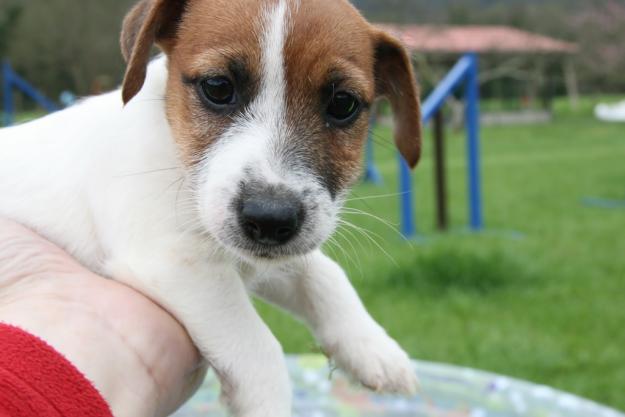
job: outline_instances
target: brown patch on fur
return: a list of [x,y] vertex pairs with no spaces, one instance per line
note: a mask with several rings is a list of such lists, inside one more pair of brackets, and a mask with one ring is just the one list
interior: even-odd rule
[[378,94],[388,98],[393,110],[395,122],[395,141],[400,152],[411,168],[415,167],[420,159],[421,149],[421,115],[419,93],[409,54],[397,39],[383,32],[378,31],[374,35],[376,63],[375,70],[377,84],[376,89]]
[[[384,95],[389,97],[393,106],[397,123],[396,142],[402,154],[413,167],[417,163],[420,146],[420,115],[416,83],[408,55],[398,42],[389,36],[378,32],[346,1],[328,0],[303,0],[297,8],[291,1],[291,28],[285,50],[285,58],[287,85],[288,118],[297,132],[299,146],[304,148],[318,171],[325,178],[331,190],[341,190],[351,185],[360,173],[361,160],[368,130],[368,109],[377,96]],[[324,117],[329,98],[322,93],[327,87],[349,92],[359,97],[365,106],[358,120],[347,128],[330,127]]]
[[368,124],[368,108],[364,109],[358,120],[350,126],[341,128],[329,125],[325,115],[333,88],[347,91],[359,97],[368,106],[374,99],[373,57],[369,26],[356,10],[346,2],[334,0],[303,0],[297,8],[291,3],[291,26],[285,49],[288,119],[297,133],[299,144],[319,175],[324,178],[331,192],[335,193],[348,187],[359,175],[362,155]]
[[122,31],[120,41],[120,45],[124,59],[128,64],[131,59],[132,54],[136,44],[142,27],[148,16],[150,3],[147,1],[142,1],[135,5],[126,16],[123,23]]
[[190,0],[178,31],[177,42],[169,57],[169,78],[167,90],[167,112],[169,121],[183,159],[189,166],[198,162],[205,152],[232,124],[234,115],[219,115],[207,109],[192,86],[181,81],[185,77],[200,79],[208,75],[227,75],[231,80],[235,78],[230,69],[234,61],[243,68],[249,78],[244,82],[245,86],[237,85],[237,90],[249,89],[248,95],[253,96],[261,77],[261,55],[260,44],[262,36],[259,19],[261,14],[262,1],[237,0]]
[[165,52],[169,49],[185,6],[186,1],[156,0],[142,0],[134,6],[124,20],[121,38],[122,53],[128,64],[123,84],[122,93],[123,100],[126,105],[141,89],[145,80],[147,66],[152,48],[157,43]]
[[218,115],[206,108],[190,80],[200,80],[206,76],[225,75],[232,79],[231,64],[235,61],[244,66],[251,84],[258,84],[261,75],[260,26],[259,20],[261,6],[267,2],[242,0],[141,0],[131,11],[125,19],[121,39],[122,51],[129,64],[123,86],[123,97],[125,104],[139,92],[144,82],[151,48],[155,42],[168,56],[168,82],[166,96],[167,116],[183,160],[188,166],[198,162],[206,150],[232,123],[232,115]]

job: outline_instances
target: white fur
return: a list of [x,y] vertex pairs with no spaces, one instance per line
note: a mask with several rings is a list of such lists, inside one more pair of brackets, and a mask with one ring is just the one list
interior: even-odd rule
[[[264,181],[285,184],[290,187],[319,187],[316,180],[295,169],[282,168],[268,150],[275,141],[287,140],[284,102],[286,94],[282,53],[288,24],[285,0],[266,14],[263,89],[249,116],[227,132],[229,145],[218,145],[206,155],[198,173],[191,175],[182,167],[165,115],[163,99],[167,81],[166,58],[160,58],[150,65],[144,89],[124,109],[119,91],[96,97],[32,123],[0,131],[0,215],[21,221],[65,248],[90,269],[129,284],[161,303],[185,325],[194,341],[222,381],[224,396],[236,417],[287,417],[291,415],[290,386],[280,345],[252,307],[248,292],[254,292],[296,314],[309,324],[324,349],[343,367],[366,385],[382,391],[413,392],[417,383],[407,356],[368,315],[342,270],[318,251],[280,264],[262,265],[249,258],[243,263],[224,250],[220,229],[230,216],[224,202],[231,197],[232,182],[239,178],[243,164],[254,163]],[[334,227],[330,217],[318,216],[315,237],[318,246]],[[322,202],[331,211],[330,201]]]

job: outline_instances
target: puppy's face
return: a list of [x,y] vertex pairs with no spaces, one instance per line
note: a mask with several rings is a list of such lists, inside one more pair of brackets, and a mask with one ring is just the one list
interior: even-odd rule
[[307,253],[321,245],[334,230],[337,215],[347,191],[359,175],[361,157],[367,134],[369,109],[377,95],[388,95],[396,116],[396,143],[407,161],[414,166],[418,160],[420,148],[420,119],[418,97],[408,55],[395,40],[373,28],[345,0],[143,0],[126,17],[121,45],[129,64],[123,92],[126,103],[139,91],[143,83],[150,46],[155,42],[168,54],[169,76],[166,101],[168,118],[183,160],[195,179],[198,210],[205,230],[227,249],[246,259],[278,259]]

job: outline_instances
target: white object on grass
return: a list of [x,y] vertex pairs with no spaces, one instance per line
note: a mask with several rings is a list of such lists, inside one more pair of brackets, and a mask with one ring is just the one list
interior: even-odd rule
[[625,122],[625,101],[614,104],[607,104],[603,103],[599,104],[595,107],[595,116],[600,120],[608,122]]

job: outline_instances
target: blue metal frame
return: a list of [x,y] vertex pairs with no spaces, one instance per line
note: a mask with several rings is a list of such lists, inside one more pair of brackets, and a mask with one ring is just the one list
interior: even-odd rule
[[[441,108],[452,93],[461,86],[465,86],[467,144],[469,209],[470,229],[474,231],[480,231],[484,228],[482,201],[480,162],[480,125],[479,94],[479,65],[478,56],[474,53],[469,53],[464,55],[425,101],[422,107],[422,116],[424,124],[430,121]],[[407,238],[413,238],[417,235],[414,205],[414,194],[412,177],[408,165],[400,155],[400,168],[401,232]]]
[[400,201],[401,233],[407,238],[414,238],[417,234],[416,217],[415,212],[414,189],[412,178],[412,174],[409,166],[401,154],[398,153],[400,186]]
[[465,88],[466,106],[467,153],[469,204],[469,210],[470,228],[474,231],[478,231],[482,230],[484,226],[482,200],[481,163],[480,134],[479,82],[479,68],[477,54],[468,55],[471,64],[467,73],[467,80]]
[[13,124],[15,111],[13,103],[13,88],[17,89],[29,97],[48,112],[53,112],[59,109],[57,105],[42,94],[17,74],[13,70],[8,61],[3,61],[2,66],[3,92],[4,120],[4,126],[9,126]]

